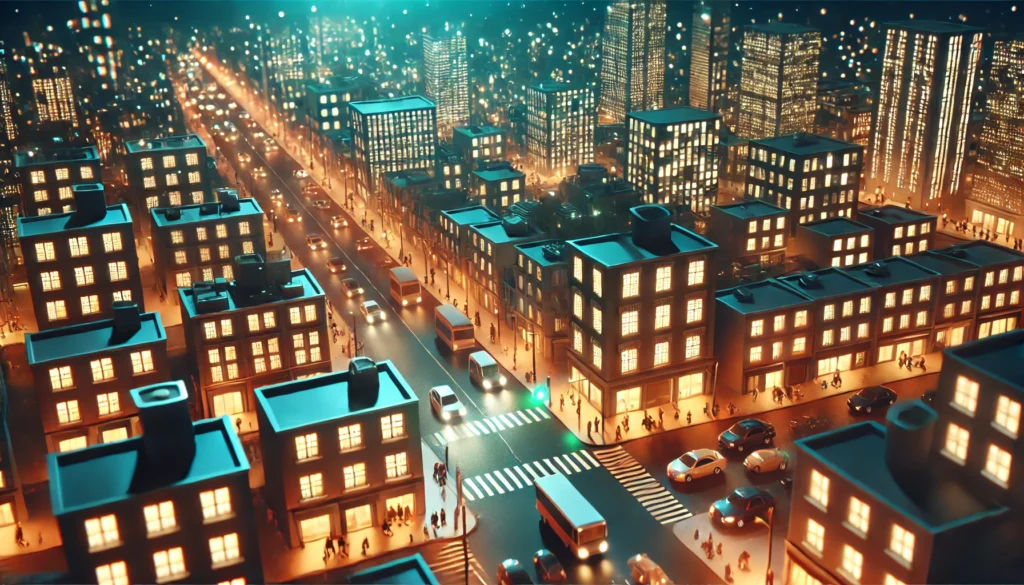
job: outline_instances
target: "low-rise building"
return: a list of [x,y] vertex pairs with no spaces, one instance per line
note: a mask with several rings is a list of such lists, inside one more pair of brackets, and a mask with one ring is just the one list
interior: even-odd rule
[[438,259],[442,263],[446,278],[453,279],[463,288],[467,288],[466,274],[468,269],[466,265],[467,259],[471,257],[472,234],[470,229],[473,225],[492,222],[500,220],[500,216],[484,206],[478,205],[440,211],[440,228],[436,247]]
[[563,199],[575,208],[581,216],[581,221],[590,235],[597,235],[619,231],[629,227],[630,215],[629,210],[642,204],[641,195],[630,182],[610,176],[606,167],[598,164],[579,165],[576,174],[568,177],[560,183],[559,191]]
[[1024,253],[985,240],[975,240],[946,248],[947,253],[979,267],[979,275],[976,323],[973,339],[981,339],[997,334],[1016,329],[1020,321],[1022,307],[1021,302],[1021,291],[1024,286]]
[[918,253],[908,257],[912,261],[939,274],[937,285],[936,305],[933,323],[933,346],[936,350],[957,346],[974,339],[978,306],[980,268],[962,258],[963,254],[947,248]]
[[797,226],[790,248],[790,252],[814,268],[850,266],[870,262],[875,258],[874,234],[871,227],[844,217],[834,217]]
[[502,160],[506,158],[505,143],[505,131],[498,127],[487,125],[480,126],[479,125],[454,127],[452,142],[453,146],[469,169],[474,169],[481,163]]
[[748,200],[731,204],[710,207],[708,237],[719,244],[720,250],[719,259],[724,264],[716,270],[721,275],[726,275],[730,280],[740,275],[743,268],[754,265],[760,270],[781,270],[785,261],[787,245],[789,241],[788,212],[784,209],[761,200]]
[[907,256],[934,248],[934,236],[937,225],[937,216],[895,205],[884,205],[884,206],[861,209],[858,215],[858,221],[874,229],[875,257],[879,258],[891,256]]
[[516,262],[512,268],[512,278],[515,284],[514,311],[517,327],[517,334],[526,340],[532,351],[538,353],[544,358],[559,362],[566,361],[565,351],[568,341],[568,328],[569,312],[567,263],[565,259],[565,242],[561,240],[541,240],[514,246],[518,254]]
[[51,453],[48,458],[50,504],[57,522],[71,582],[104,584],[185,582],[242,584],[264,582],[252,495],[249,488],[249,461],[230,420],[225,417],[192,422],[184,383],[176,381],[133,389],[130,394],[143,426],[143,435],[68,453]]
[[72,190],[75,185],[92,184],[100,183],[101,177],[100,159],[96,146],[43,150],[16,150],[13,154],[13,169],[20,182],[21,190],[21,214],[27,217],[57,213],[66,213],[75,210],[75,202]]
[[497,315],[500,309],[501,318],[506,322],[511,323],[511,308],[513,301],[511,289],[512,275],[508,272],[517,261],[518,257],[515,245],[541,240],[546,235],[532,227],[529,221],[521,217],[509,215],[500,220],[475,224],[469,227],[472,255],[466,258],[467,272],[470,278],[469,294],[487,310]]
[[437,149],[437,166],[435,173],[438,185],[446,189],[456,190],[469,189],[469,171],[474,167],[465,161],[459,152],[450,143],[439,143]]
[[136,199],[137,209],[149,209],[160,207],[180,206],[184,203],[198,204],[207,201],[211,191],[211,172],[205,143],[198,135],[190,134],[159,139],[146,139],[125,142],[126,154],[125,168],[129,186]]
[[477,203],[493,210],[500,212],[514,204],[527,199],[526,186],[526,175],[522,172],[513,168],[512,163],[505,161],[482,165],[470,173],[470,196]]
[[349,77],[331,77],[327,83],[306,83],[306,114],[311,127],[325,134],[343,131],[351,126],[350,112],[348,107],[349,103],[365,100],[368,96],[368,86],[359,76]]
[[424,517],[425,511],[418,396],[390,360],[375,363],[367,358],[355,358],[347,370],[259,388],[256,393],[266,484],[263,497],[279,522],[286,543],[292,547],[312,544],[330,537],[378,526],[386,519],[390,508]]

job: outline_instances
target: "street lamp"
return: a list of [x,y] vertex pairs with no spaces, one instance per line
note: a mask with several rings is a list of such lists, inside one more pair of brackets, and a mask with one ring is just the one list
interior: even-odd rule
[[765,578],[765,585],[773,585],[774,579],[774,575],[771,570],[771,563],[772,547],[774,520],[774,506],[768,508],[767,513],[767,520],[756,515],[754,518],[755,523],[759,523],[765,525],[768,529],[768,554]]

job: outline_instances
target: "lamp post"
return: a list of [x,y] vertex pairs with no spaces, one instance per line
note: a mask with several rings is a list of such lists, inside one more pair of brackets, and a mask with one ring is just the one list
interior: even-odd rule
[[767,513],[767,520],[758,516],[754,517],[755,522],[765,525],[768,529],[768,555],[766,567],[765,580],[766,585],[768,585],[774,581],[771,569],[772,542],[773,540],[774,514],[774,506],[768,508]]

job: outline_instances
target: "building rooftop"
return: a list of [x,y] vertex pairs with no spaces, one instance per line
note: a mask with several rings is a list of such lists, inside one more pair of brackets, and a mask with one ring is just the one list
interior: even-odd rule
[[[809,304],[811,299],[790,287],[774,279],[768,279],[718,291],[716,296],[718,301],[741,314],[752,314]],[[745,291],[750,294],[745,299]]]
[[827,236],[841,236],[857,234],[861,234],[874,231],[871,227],[844,217],[835,217],[798,225],[798,229],[804,229]]
[[683,227],[673,224],[670,232],[673,248],[671,252],[664,254],[656,254],[636,244],[630,232],[603,235],[569,241],[568,245],[603,266],[611,267],[672,256],[678,254],[687,254],[701,252],[710,252],[718,248],[715,243]]
[[365,82],[358,76],[349,76],[345,77],[329,77],[325,83],[306,83],[307,91],[311,93],[322,93],[326,94],[343,92],[362,87]]
[[436,108],[436,103],[421,96],[406,96],[396,98],[372,100],[367,101],[351,102],[348,106],[358,113],[364,115],[373,115]]
[[[262,215],[263,211],[256,200],[251,198],[238,199],[239,211],[224,211],[221,205],[217,203],[206,203],[186,205],[170,208],[154,208],[150,210],[153,222],[157,227],[178,226],[185,224],[221,220],[227,218],[241,217],[252,215]],[[209,206],[208,209],[216,209],[216,213],[201,213],[205,206]],[[168,213],[172,215],[180,214],[180,219],[168,219]]]
[[416,554],[363,570],[349,576],[347,582],[353,585],[438,585],[438,581],[421,555],[417,552]]
[[950,33],[957,34],[962,33],[981,32],[982,29],[957,23],[939,21],[923,20],[908,20],[904,21],[889,22],[885,23],[887,28],[894,28],[938,34],[946,34]]
[[783,208],[759,199],[742,201],[726,205],[712,206],[723,213],[742,220],[756,219],[788,214],[787,210]]
[[923,280],[933,277],[936,273],[913,262],[902,256],[897,256],[878,260],[871,262],[852,266],[841,269],[858,279],[877,287],[881,287]]
[[186,476],[169,485],[154,485],[147,475],[146,455],[143,446],[143,435],[115,442],[105,443],[66,453],[51,453],[48,457],[51,505],[54,516],[137,497],[149,489],[168,488],[203,482],[213,478],[235,473],[248,474],[250,465],[229,416],[194,422],[195,456]]
[[501,220],[475,224],[470,226],[470,230],[477,233],[486,240],[494,244],[502,244],[519,242],[531,238],[536,238],[539,234],[525,222],[515,224],[522,227],[510,229],[506,219]]
[[904,207],[889,204],[882,206],[861,208],[858,212],[860,217],[867,217],[891,224],[896,225],[921,221],[927,219],[935,219],[936,216]]
[[585,87],[572,85],[568,83],[551,81],[545,81],[530,85],[529,89],[545,93],[554,93],[579,89],[586,89]]
[[503,130],[497,127],[489,125],[473,125],[469,126],[462,126],[454,128],[453,132],[456,134],[464,135],[471,138],[476,137],[488,136],[497,134],[501,134]]
[[[565,241],[552,239],[550,240],[543,240],[516,245],[516,249],[536,264],[545,267],[566,264],[566,260],[564,255]],[[562,255],[556,258],[551,256],[545,252],[545,248],[552,252],[557,249],[561,250]]]
[[475,170],[472,173],[474,176],[483,181],[490,182],[515,179],[522,179],[526,177],[523,172],[516,170],[509,165],[495,165]]
[[981,267],[992,266],[1007,263],[1024,261],[1024,252],[1019,252],[995,243],[981,240],[974,240],[960,244],[947,247],[950,254],[965,261]]
[[752,24],[745,27],[748,30],[754,30],[764,32],[770,34],[797,34],[813,32],[819,32],[818,30],[806,26],[789,23],[767,23],[765,24]]
[[943,249],[931,250],[909,256],[910,260],[924,267],[934,271],[940,274],[949,275],[959,274],[967,272],[974,272],[978,270],[977,266],[968,262],[949,253],[948,247]]
[[816,299],[830,298],[859,292],[872,290],[872,286],[857,279],[834,267],[829,267],[817,271],[793,274],[777,278],[778,280],[807,296]]
[[464,226],[494,221],[500,219],[500,216],[484,206],[478,205],[443,211],[441,213],[457,225]]
[[54,163],[67,162],[100,161],[98,151],[94,145],[85,147],[40,150],[15,150],[13,154],[14,168],[22,168]]
[[129,154],[151,151],[174,150],[189,148],[206,147],[204,142],[196,133],[159,139],[144,139],[136,141],[129,141],[125,143]]
[[406,170],[392,171],[385,173],[385,180],[391,184],[398,188],[403,188],[422,185],[434,182],[434,178],[431,173],[423,169],[404,169]]
[[1001,380],[1020,391],[1024,391],[1024,368],[1019,367],[1024,361],[1024,330],[1019,329],[953,347],[945,350],[945,357],[951,357],[967,364],[972,368],[990,376]]
[[760,146],[798,156],[813,155],[831,152],[863,149],[860,145],[825,136],[805,133],[798,133],[779,137],[750,140],[751,147]]
[[301,294],[287,297],[278,293],[268,293],[244,296],[238,292],[238,280],[228,284],[224,294],[228,300],[226,308],[215,313],[200,313],[197,309],[193,288],[189,287],[178,289],[179,299],[187,311],[189,318],[195,318],[201,315],[220,314],[232,311],[281,302],[296,302],[313,297],[324,296],[324,292],[308,268],[291,271],[291,284],[300,283],[303,289]]
[[933,533],[944,531],[970,520],[1003,513],[1004,508],[988,504],[977,499],[956,482],[935,480],[925,497],[910,497],[900,486],[886,464],[886,428],[875,422],[862,422],[798,440],[796,444],[811,457],[819,461],[829,469],[907,518]]
[[83,225],[76,225],[76,211],[48,215],[17,218],[17,223],[19,238],[42,236],[64,232],[101,227],[115,226],[133,223],[127,205],[122,203],[106,207],[106,214],[102,220]]
[[92,354],[113,349],[122,349],[166,340],[167,336],[159,314],[154,312],[140,314],[141,329],[127,336],[118,335],[114,319],[108,319],[31,333],[25,333],[25,344],[28,363],[32,365]]
[[351,373],[345,370],[257,388],[255,392],[259,408],[265,413],[274,433],[278,433],[334,421],[339,421],[353,414],[361,414],[418,402],[418,397],[392,362],[388,360],[375,363],[378,373],[379,387],[376,402],[367,408],[355,409],[350,407],[349,384]]
[[635,111],[627,114],[627,118],[634,118],[648,123],[657,125],[709,121],[722,118],[720,114],[705,110],[689,107],[679,107],[677,108],[643,111]]

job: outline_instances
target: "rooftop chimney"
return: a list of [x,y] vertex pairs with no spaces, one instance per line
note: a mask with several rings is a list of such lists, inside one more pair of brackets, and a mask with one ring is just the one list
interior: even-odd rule
[[664,254],[672,248],[672,235],[671,212],[667,209],[659,205],[648,204],[634,207],[630,210],[633,219],[632,230],[632,241],[637,246],[658,255]]
[[885,460],[889,471],[903,492],[916,501],[922,501],[931,483],[931,475],[928,463],[934,437],[937,418],[937,412],[919,400],[898,402],[889,408],[887,415],[887,433],[885,451]]
[[112,342],[119,344],[125,342],[141,329],[141,315],[137,304],[131,301],[115,301],[112,306],[113,310],[113,325]]
[[372,359],[365,357],[356,357],[351,360],[349,365],[348,397],[350,410],[354,411],[373,407],[377,404],[380,384],[377,365]]
[[798,147],[811,145],[819,143],[819,139],[816,135],[805,132],[799,132],[793,135],[793,145]]
[[68,223],[68,227],[81,227],[102,221],[106,214],[106,203],[104,189],[102,183],[73,185],[72,190],[76,208],[72,218]]
[[219,189],[215,192],[220,205],[220,211],[223,213],[232,213],[240,211],[239,197],[237,191],[230,189]]
[[143,429],[142,438],[142,451],[133,484],[139,481],[148,486],[165,485],[179,481],[188,475],[196,453],[195,434],[191,418],[187,392],[184,383],[179,380],[133,389],[129,392],[138,410]]

